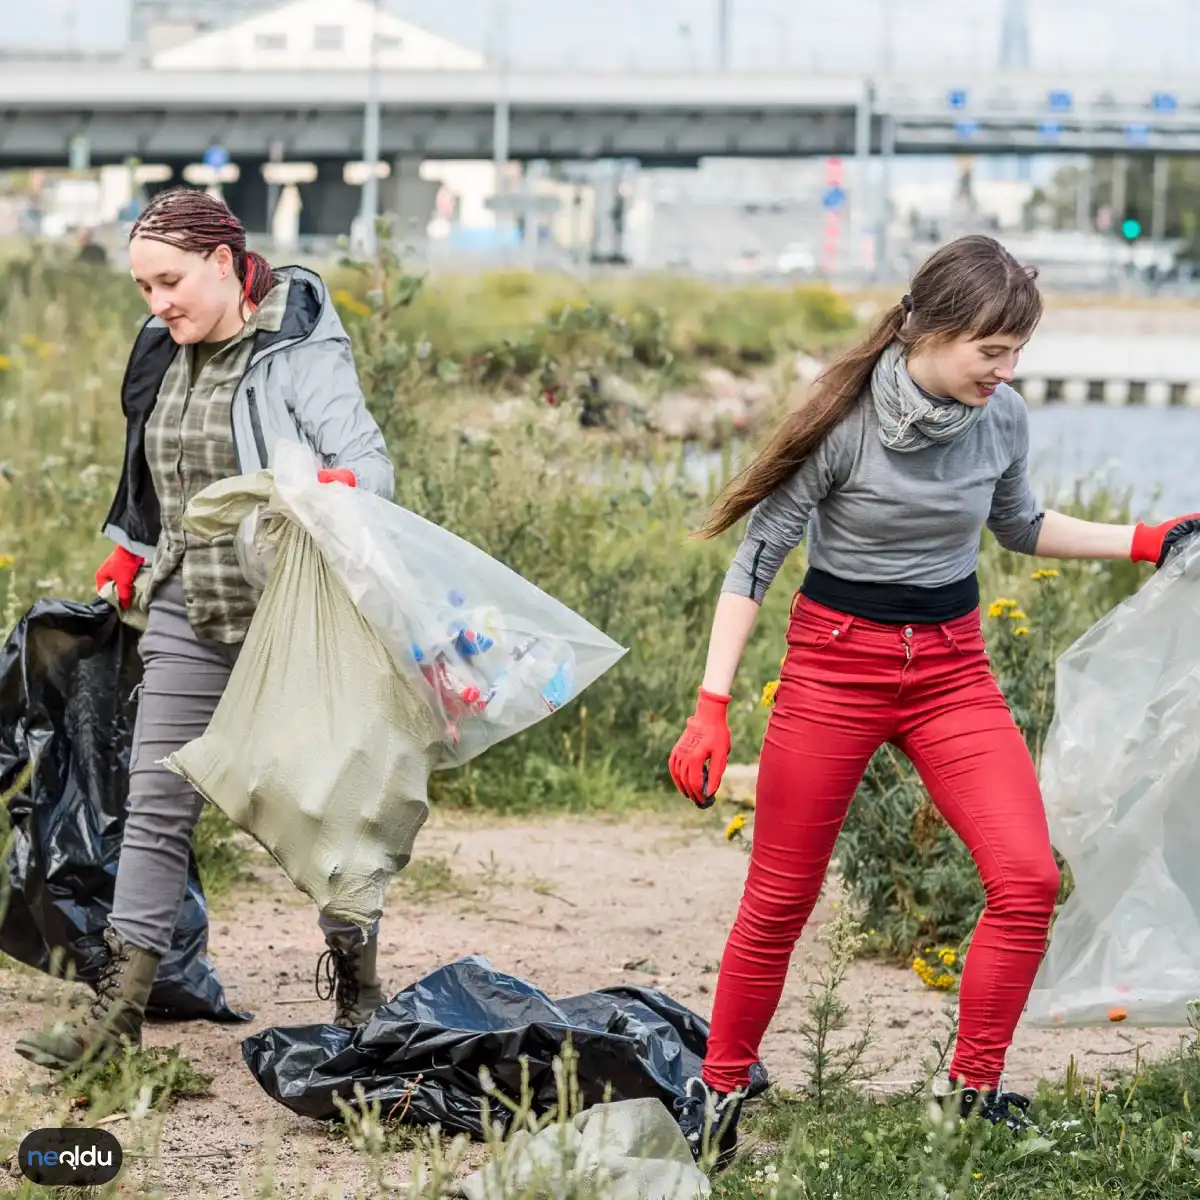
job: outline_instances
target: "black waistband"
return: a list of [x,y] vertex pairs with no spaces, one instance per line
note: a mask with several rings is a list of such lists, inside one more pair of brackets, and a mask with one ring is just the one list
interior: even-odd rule
[[930,587],[885,583],[847,581],[810,566],[800,589],[801,594],[810,600],[845,614],[884,624],[938,624],[968,615],[979,606],[979,587],[976,573],[947,585]]

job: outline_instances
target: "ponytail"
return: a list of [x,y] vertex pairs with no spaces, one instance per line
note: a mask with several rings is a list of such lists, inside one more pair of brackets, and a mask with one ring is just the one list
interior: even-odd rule
[[235,269],[243,283],[243,294],[252,311],[256,310],[273,286],[272,269],[264,256],[255,251],[245,250],[239,264],[235,255]]
[[834,427],[846,417],[870,383],[874,367],[886,348],[898,337],[907,315],[905,307],[898,303],[882,317],[866,340],[838,358],[817,378],[800,408],[785,419],[763,451],[725,487],[713,505],[704,525],[696,536],[709,540],[728,530],[798,470]]

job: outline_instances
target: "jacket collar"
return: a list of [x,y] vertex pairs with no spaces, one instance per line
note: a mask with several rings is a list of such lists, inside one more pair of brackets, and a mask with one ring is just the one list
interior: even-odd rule
[[289,281],[286,304],[277,329],[262,328],[256,333],[254,353],[256,359],[281,345],[302,341],[312,335],[320,320],[325,302],[324,289],[310,272],[298,267],[276,268],[275,274],[283,276]]

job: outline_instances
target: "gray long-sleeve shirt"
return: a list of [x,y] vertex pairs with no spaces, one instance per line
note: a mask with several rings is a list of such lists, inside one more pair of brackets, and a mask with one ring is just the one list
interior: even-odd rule
[[1004,548],[1027,554],[1034,554],[1043,516],[1028,477],[1029,436],[1026,403],[1014,389],[1000,384],[988,403],[984,417],[955,441],[906,453],[887,450],[880,441],[874,405],[868,393],[832,431],[793,476],[755,507],[722,589],[760,602],[787,556],[809,533],[808,564],[844,580],[937,588],[966,578],[976,569],[982,528],[986,524]]

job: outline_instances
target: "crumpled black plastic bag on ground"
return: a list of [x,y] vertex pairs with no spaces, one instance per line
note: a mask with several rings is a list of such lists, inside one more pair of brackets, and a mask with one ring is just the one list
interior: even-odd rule
[[[688,1078],[698,1074],[708,1038],[708,1023],[660,991],[620,986],[553,1002],[533,985],[495,970],[486,959],[474,956],[443,966],[401,992],[355,1031],[328,1025],[269,1028],[243,1039],[243,1057],[253,1076],[271,1097],[298,1114],[320,1119],[339,1118],[335,1096],[353,1105],[355,1083],[361,1083],[367,1100],[379,1099],[383,1115],[415,1125],[439,1124],[444,1132],[483,1138],[479,1071],[486,1066],[496,1088],[515,1102],[521,1099],[522,1058],[527,1060],[533,1109],[542,1114],[558,1102],[552,1064],[568,1035],[577,1057],[577,1074],[584,1108],[604,1102],[606,1085],[612,1086],[611,1101],[655,1096],[671,1110]],[[751,1095],[759,1094],[767,1086],[766,1071],[757,1063]],[[490,1109],[492,1121],[504,1121],[508,1112],[493,1100]]]
[[[105,952],[102,937],[111,907],[128,791],[129,758],[136,704],[131,695],[142,674],[136,632],[121,622],[115,610],[101,598],[89,603],[44,598],[30,609],[0,648],[0,796],[10,792],[32,759],[37,762],[30,783],[8,801],[14,841],[2,874],[8,901],[0,919],[0,950],[45,972],[51,968],[51,951],[58,948],[63,959],[60,974],[70,962],[78,979],[94,984]],[[207,952],[207,909],[194,858],[190,861],[188,888],[169,952],[159,969],[147,1011],[150,1016],[230,1021],[250,1018],[231,1009]]]

